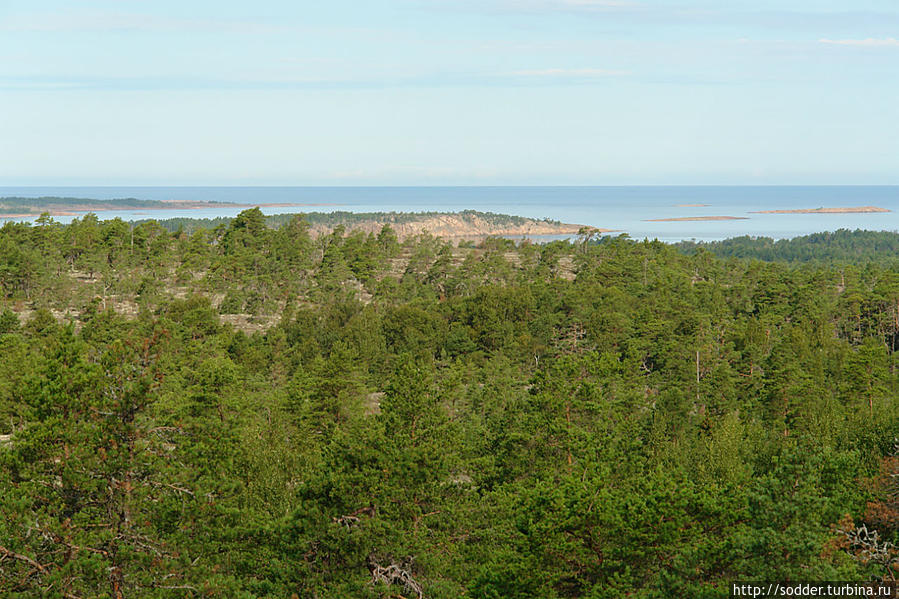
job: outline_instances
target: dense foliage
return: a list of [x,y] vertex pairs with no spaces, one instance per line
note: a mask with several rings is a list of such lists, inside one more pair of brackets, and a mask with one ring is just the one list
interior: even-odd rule
[[833,232],[824,232],[788,239],[774,239],[766,237],[755,237],[743,236],[715,242],[684,242],[677,244],[680,249],[691,254],[702,248],[720,257],[732,257],[781,262],[811,262],[820,263],[831,262],[896,261],[899,256],[899,233],[894,232],[839,229]]
[[[536,221],[523,217],[471,210],[464,210],[457,212],[365,212],[357,213],[345,211],[319,212],[308,212],[303,215],[307,224],[330,230],[338,226],[349,228],[371,222],[376,222],[393,225],[419,222],[424,219],[452,214],[464,222],[475,218],[483,219],[496,228],[525,225]],[[181,231],[191,233],[200,228],[212,230],[220,226],[228,226],[232,219],[228,217],[220,217],[205,219],[179,217],[159,220],[158,224],[171,232]],[[296,214],[276,214],[264,216],[267,227],[279,228],[289,223],[295,218]],[[543,219],[538,222],[558,225],[560,221],[549,219]]]
[[425,235],[399,243],[389,226],[377,234],[336,232],[313,240],[302,217],[273,230],[256,208],[217,228],[173,233],[155,223],[100,222],[91,214],[64,227],[45,217],[34,225],[7,223],[0,231],[0,591],[4,597],[592,597],[726,597],[734,580],[858,580],[892,576],[899,525],[894,478],[897,470],[899,270],[875,263],[796,267],[716,257],[701,247],[690,256],[667,244],[613,238],[597,244],[556,242],[540,246],[491,239],[460,249]]

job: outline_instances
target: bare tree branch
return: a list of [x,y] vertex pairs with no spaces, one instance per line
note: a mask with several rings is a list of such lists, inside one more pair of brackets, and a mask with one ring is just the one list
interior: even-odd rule
[[2,546],[0,546],[0,553],[4,556],[24,562],[42,572],[46,572],[46,567],[40,564],[34,560],[26,556],[13,552]]

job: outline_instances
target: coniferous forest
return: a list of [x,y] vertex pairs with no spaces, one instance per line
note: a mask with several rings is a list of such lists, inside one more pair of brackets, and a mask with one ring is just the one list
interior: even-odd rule
[[0,594],[10,598],[254,597],[301,598],[727,598],[735,581],[892,580],[899,565],[899,453],[899,271],[897,234],[849,232],[778,242],[745,238],[717,244],[668,244],[611,237],[534,244],[495,238],[459,246],[425,234],[400,240],[388,225],[372,235],[342,228],[315,239],[302,215],[270,228],[257,208],[216,226],[167,229],[155,222],[100,221],[91,214],[62,226],[45,215],[32,224],[6,222],[0,233]]

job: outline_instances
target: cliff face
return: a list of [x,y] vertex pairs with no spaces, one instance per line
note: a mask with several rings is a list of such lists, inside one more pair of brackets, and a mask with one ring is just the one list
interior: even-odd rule
[[[368,233],[378,233],[385,224],[391,225],[400,240],[427,232],[438,237],[450,239],[462,239],[492,236],[567,235],[576,235],[583,225],[552,222],[529,219],[519,219],[514,223],[498,221],[478,215],[448,213],[436,215],[424,215],[401,222],[391,222],[387,219],[373,219],[360,222],[344,223],[347,231],[362,231]],[[336,225],[313,224],[309,229],[314,236],[330,233]],[[599,229],[601,233],[609,230]]]

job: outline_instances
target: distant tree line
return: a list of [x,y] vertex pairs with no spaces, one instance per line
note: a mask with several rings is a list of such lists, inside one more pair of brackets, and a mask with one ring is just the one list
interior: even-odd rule
[[819,263],[834,262],[889,261],[899,258],[899,232],[839,229],[833,232],[825,232],[785,239],[775,240],[769,237],[758,237],[742,236],[721,241],[705,242],[681,242],[675,246],[689,254],[693,254],[702,249],[724,258],[753,259],[774,262],[814,262]]
[[22,211],[28,213],[34,213],[43,210],[64,210],[68,207],[90,205],[96,210],[117,209],[166,208],[169,204],[163,201],[153,200],[141,200],[134,198],[127,198],[103,200],[67,197],[44,196],[36,198],[24,197],[0,197],[0,211]]

